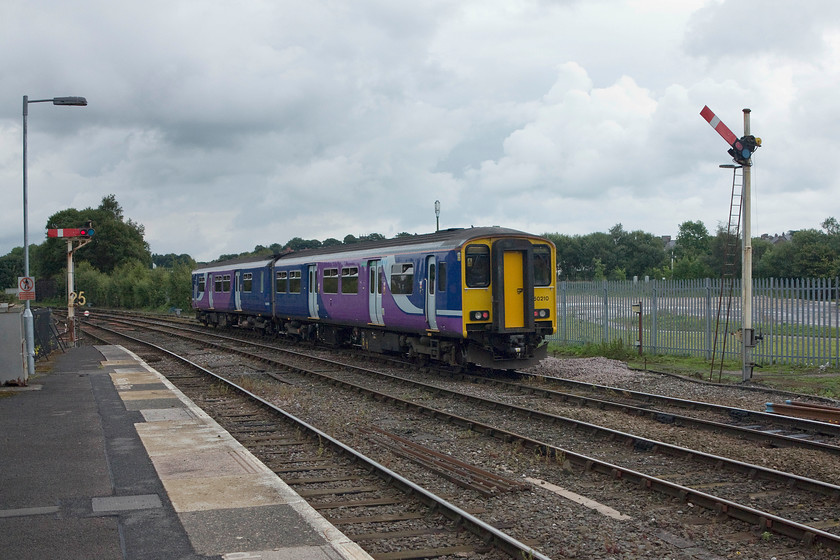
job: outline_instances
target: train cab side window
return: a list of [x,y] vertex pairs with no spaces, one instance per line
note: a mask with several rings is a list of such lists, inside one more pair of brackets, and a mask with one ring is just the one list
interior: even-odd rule
[[358,267],[343,267],[341,270],[341,290],[343,294],[354,294],[358,293],[358,281],[359,271]]
[[230,292],[231,284],[231,278],[230,274],[227,274],[223,276],[222,283],[222,291],[226,293]]
[[390,287],[393,294],[409,294],[413,293],[414,274],[414,267],[413,263],[398,263],[391,266],[391,283]]
[[301,293],[301,270],[295,271],[289,271],[289,293]]
[[535,285],[540,286],[546,286],[550,285],[553,277],[552,271],[551,254],[550,246],[543,244],[538,244],[533,246],[534,278]]
[[206,276],[202,275],[198,277],[197,292],[196,299],[200,299],[202,295],[205,291],[206,282],[205,277]]
[[323,271],[323,293],[338,294],[338,268],[329,268]]
[[446,262],[438,262],[437,279],[437,291],[442,293],[446,292]]
[[287,281],[288,273],[285,271],[276,272],[275,285],[275,289],[276,293],[287,293]]
[[249,293],[252,291],[253,275],[252,273],[243,273],[242,278],[242,292]]
[[214,292],[219,293],[223,292],[222,291],[222,276],[220,275],[214,275]]
[[471,245],[466,248],[465,254],[466,256],[466,285],[471,288],[486,287],[490,285],[490,248],[485,245]]

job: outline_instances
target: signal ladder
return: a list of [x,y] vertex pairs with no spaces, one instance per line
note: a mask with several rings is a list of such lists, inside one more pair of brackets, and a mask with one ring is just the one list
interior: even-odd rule
[[[713,338],[710,382],[717,366],[718,371],[718,381],[720,381],[726,352],[727,343],[737,267],[739,259],[738,243],[739,239],[744,181],[742,166],[734,166],[729,219],[723,249],[723,262],[716,320]],[[717,349],[720,341],[721,349],[718,356]]]

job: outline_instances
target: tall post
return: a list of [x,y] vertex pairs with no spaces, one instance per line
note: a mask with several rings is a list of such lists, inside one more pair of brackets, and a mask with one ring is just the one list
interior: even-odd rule
[[[23,216],[24,238],[24,277],[30,277],[29,251],[28,228],[28,200],[27,177],[27,136],[28,96],[23,95],[23,108],[22,112],[23,120]],[[25,300],[24,323],[26,354],[26,377],[33,376],[35,371],[34,321],[29,300]]]
[[[742,378],[744,382],[751,379],[753,370],[752,349],[755,344],[754,339],[754,331],[752,325],[752,256],[751,233],[751,160],[743,168],[743,248],[742,271],[742,341],[743,345]],[[750,109],[746,107],[743,111],[744,117],[744,136],[750,135]]]
[[72,296],[75,290],[74,285],[74,272],[73,249],[73,238],[67,238],[67,289],[68,315],[68,324],[69,338],[71,346],[75,348],[76,342],[75,315],[74,309],[75,307],[75,302]]
[[435,213],[436,217],[436,232],[440,231],[439,230],[439,221],[440,211],[441,205],[439,200],[436,200],[434,204]]
[[[29,258],[28,213],[27,136],[27,127],[28,107],[29,103],[41,103],[50,102],[54,105],[79,106],[86,106],[88,101],[83,97],[57,97],[46,99],[29,100],[28,96],[24,94],[22,102],[23,137],[23,210],[24,244],[24,276],[30,277]],[[34,321],[29,300],[25,300],[24,323],[27,361],[27,375],[32,377],[35,373]]]

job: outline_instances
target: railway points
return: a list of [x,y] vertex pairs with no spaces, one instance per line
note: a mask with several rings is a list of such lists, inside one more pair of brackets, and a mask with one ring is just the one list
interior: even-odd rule
[[154,369],[120,345],[77,347],[57,358],[51,372],[31,378],[29,388],[1,389],[0,422],[3,443],[0,463],[3,481],[0,503],[0,551],[7,558],[176,558],[188,560],[208,558],[261,558],[269,560],[363,560],[372,558],[320,515],[296,493]]

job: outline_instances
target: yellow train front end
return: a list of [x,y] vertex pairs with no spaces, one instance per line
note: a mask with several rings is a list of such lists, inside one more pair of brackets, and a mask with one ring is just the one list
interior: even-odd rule
[[466,346],[467,360],[485,367],[497,369],[515,369],[534,365],[547,355],[546,337],[556,332],[556,248],[548,239],[518,232],[507,231],[496,235],[471,239],[461,247],[463,333],[468,342]]

